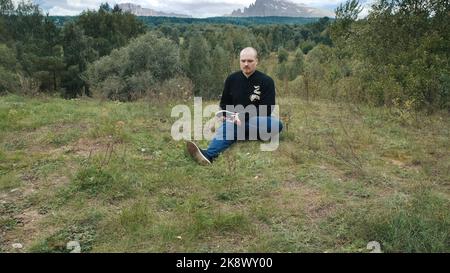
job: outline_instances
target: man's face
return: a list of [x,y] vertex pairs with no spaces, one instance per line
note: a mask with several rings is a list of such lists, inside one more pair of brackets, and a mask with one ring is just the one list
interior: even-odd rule
[[240,57],[240,67],[243,73],[247,76],[249,76],[254,73],[255,69],[256,71],[257,61],[256,55],[253,51],[249,50],[245,50],[241,52]]

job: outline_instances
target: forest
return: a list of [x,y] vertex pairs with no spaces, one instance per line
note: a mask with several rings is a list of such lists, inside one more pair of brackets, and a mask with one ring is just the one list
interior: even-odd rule
[[237,60],[240,49],[251,45],[258,50],[262,70],[276,77],[279,91],[309,98],[320,98],[349,101],[377,106],[395,105],[418,110],[448,109],[450,104],[449,47],[449,1],[382,0],[375,3],[367,18],[357,19],[362,7],[357,0],[348,1],[336,8],[336,19],[320,18],[313,22],[286,23],[286,19],[276,17],[249,19],[214,18],[197,23],[188,23],[196,19],[184,18],[140,18],[104,3],[95,11],[87,11],[69,20],[44,15],[38,5],[25,1],[15,7],[10,0],[2,0],[0,6],[0,93],[42,93],[59,94],[66,98],[98,95],[109,99],[127,101],[160,92],[158,88],[166,83],[188,85],[195,96],[216,97],[221,93],[221,86],[227,74],[237,69]]

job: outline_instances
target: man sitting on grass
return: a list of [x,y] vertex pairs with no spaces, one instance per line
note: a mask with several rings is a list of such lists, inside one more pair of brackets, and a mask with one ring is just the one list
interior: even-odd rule
[[280,133],[283,127],[282,122],[271,115],[275,105],[275,87],[273,79],[256,69],[258,62],[257,51],[253,48],[249,47],[242,50],[240,54],[240,65],[241,71],[236,72],[228,76],[225,82],[223,92],[220,103],[220,107],[223,111],[218,112],[223,122],[206,150],[201,149],[192,141],[187,141],[187,149],[189,153],[199,164],[208,165],[220,154],[238,140],[253,140],[260,139],[267,140],[262,136],[262,132],[266,132],[270,138]]

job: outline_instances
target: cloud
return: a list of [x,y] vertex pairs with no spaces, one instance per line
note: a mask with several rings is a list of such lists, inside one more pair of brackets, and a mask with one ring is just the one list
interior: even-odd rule
[[48,10],[47,10],[50,15],[65,14],[63,15],[75,16],[79,14],[80,12],[76,10],[68,9],[63,8],[58,6],[54,6],[56,7],[53,7]]
[[160,8],[165,11],[168,11],[188,14],[194,17],[205,17],[222,16],[227,14],[231,14],[233,10],[244,7],[241,3],[233,3],[234,1],[171,1],[160,5]]
[[34,0],[33,3],[38,4],[40,8],[42,8],[45,12],[49,12],[50,15],[76,15],[80,14],[84,10],[89,10],[98,9],[98,8],[102,2],[106,2],[107,0],[102,1],[100,0],[87,0],[89,1],[83,0]]

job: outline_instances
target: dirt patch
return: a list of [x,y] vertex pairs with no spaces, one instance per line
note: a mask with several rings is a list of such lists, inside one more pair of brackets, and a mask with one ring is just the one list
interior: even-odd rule
[[307,216],[308,214],[309,218],[313,220],[326,218],[327,217],[331,215],[334,210],[335,212],[335,205],[330,203],[319,202],[317,203],[309,203],[306,208]]
[[[4,232],[2,242],[2,249],[7,252],[26,252],[26,249],[31,246],[31,245],[36,238],[40,230],[39,227],[39,222],[46,216],[41,214],[37,210],[31,209],[27,209],[16,215],[13,218],[17,224],[15,228],[9,232]],[[12,244],[21,244],[23,248],[14,248]]]
[[407,164],[406,163],[398,160],[393,159],[389,159],[389,162],[392,164],[396,166],[403,167]]
[[113,143],[112,139],[105,138],[99,139],[92,139],[82,138],[77,141],[77,142],[70,146],[70,151],[76,154],[81,156],[86,157],[92,156],[99,153],[106,153],[107,150],[109,146],[113,145]]
[[388,158],[386,159],[384,159],[392,165],[397,166],[397,167],[413,171],[417,173],[419,173],[421,169],[421,165],[420,162],[416,161],[414,161],[410,162],[410,160],[406,161],[401,161],[396,159]]
[[[33,178],[26,174],[21,177],[25,184],[19,188],[14,189],[4,192],[0,196],[0,204],[3,209],[2,215],[3,221],[7,219],[13,224],[12,228],[3,227],[1,231],[0,245],[2,250],[8,252],[25,252],[31,245],[41,232],[38,225],[48,212],[43,211],[36,206],[28,207],[27,203],[28,197],[33,195],[40,191],[43,187],[52,189],[63,184],[68,183],[69,179],[67,176],[55,176],[46,178],[46,182],[33,176]],[[23,248],[14,248],[12,244],[21,244]]]

